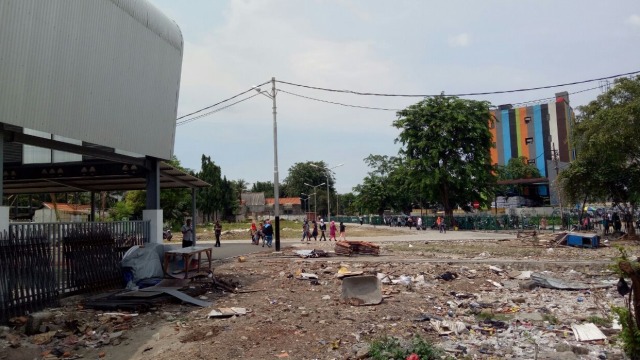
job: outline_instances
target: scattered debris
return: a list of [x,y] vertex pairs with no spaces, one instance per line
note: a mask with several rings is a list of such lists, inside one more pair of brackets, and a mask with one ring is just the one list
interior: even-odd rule
[[447,271],[439,276],[438,278],[446,281],[450,281],[455,279],[459,277],[458,276],[457,274],[453,272]]
[[335,276],[340,279],[345,277],[354,276],[358,276],[363,275],[364,272],[362,271],[350,271],[347,267],[343,266],[342,265]]
[[453,333],[457,335],[468,333],[468,329],[464,323],[460,321],[452,321],[431,319],[430,323],[433,329],[440,335],[449,335]]
[[316,280],[318,279],[318,275],[312,273],[308,273],[300,272],[296,277],[297,279],[302,280]]
[[342,289],[341,300],[350,304],[358,306],[365,305],[376,305],[382,302],[381,282],[376,276],[372,276],[356,276],[344,278],[342,284]]
[[354,254],[371,255],[378,256],[380,251],[379,245],[373,243],[362,241],[340,241],[335,244],[335,252],[337,255],[350,256]]
[[588,324],[583,324],[579,325],[575,324],[571,326],[571,328],[577,341],[584,341],[603,340],[607,338],[602,332],[595,324],[591,323],[586,323]]
[[228,308],[220,308],[211,310],[207,316],[209,318],[226,318],[234,316],[246,315],[248,311],[247,310],[246,308],[235,307],[232,307]]
[[538,286],[548,288],[564,290],[584,290],[592,288],[597,288],[608,287],[612,285],[589,285],[584,283],[566,280],[555,278],[538,273],[531,274],[531,278]]
[[312,258],[329,257],[329,253],[323,250],[316,249],[310,250],[305,249],[303,250],[296,250],[294,253],[303,258]]

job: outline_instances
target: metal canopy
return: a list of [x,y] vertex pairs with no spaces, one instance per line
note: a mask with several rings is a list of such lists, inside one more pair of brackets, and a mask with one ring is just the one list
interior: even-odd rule
[[[45,164],[37,164],[14,166],[5,163],[4,170],[4,194],[22,194],[45,193],[117,191],[132,190],[145,190],[147,186],[146,174],[147,170],[143,167],[133,164],[127,164],[104,161],[82,161],[84,162]],[[160,162],[160,189],[179,188],[201,188],[210,186],[210,184],[166,163]]]

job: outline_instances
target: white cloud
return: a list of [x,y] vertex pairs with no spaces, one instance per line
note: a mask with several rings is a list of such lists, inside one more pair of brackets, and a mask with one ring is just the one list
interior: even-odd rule
[[454,36],[450,36],[448,40],[448,43],[450,47],[464,47],[468,46],[470,42],[470,38],[469,34],[465,33],[464,33],[459,34]]
[[640,27],[640,15],[634,14],[630,16],[629,17],[626,22],[634,26]]

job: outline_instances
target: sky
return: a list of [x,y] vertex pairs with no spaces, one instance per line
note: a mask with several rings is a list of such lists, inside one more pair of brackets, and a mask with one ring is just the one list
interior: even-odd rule
[[[636,0],[597,1],[593,0],[450,1],[314,0],[148,0],[181,27],[184,46],[178,117],[224,100],[271,79],[310,86],[385,94],[456,94],[519,89],[575,82],[640,70],[640,3]],[[417,97],[375,97],[322,91],[276,83],[278,178],[283,182],[293,164],[310,161],[323,161],[330,167],[345,164],[333,170],[338,193],[348,193],[371,171],[362,161],[371,154],[397,155],[400,145],[394,141],[399,133],[391,124],[397,118],[395,110],[374,110],[348,107],[306,99],[297,95],[351,105],[391,109],[402,109],[419,101]],[[274,180],[274,151],[272,99],[259,95],[176,128],[174,153],[184,167],[199,171],[202,154],[210,156],[230,181],[242,179],[249,183]],[[602,85],[599,81],[529,92],[463,97],[468,99],[489,101],[494,105],[519,103],[552,97],[559,91],[577,92]],[[570,95],[570,102],[574,108],[594,100],[602,91],[598,88]],[[234,100],[239,100],[258,93],[250,92]],[[271,91],[268,83],[260,89]],[[218,109],[231,101],[211,109]]]

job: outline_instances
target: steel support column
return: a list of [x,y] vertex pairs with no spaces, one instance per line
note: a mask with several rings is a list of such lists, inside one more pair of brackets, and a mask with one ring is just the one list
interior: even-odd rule
[[157,158],[147,157],[147,173],[146,178],[147,182],[146,187],[146,210],[157,210],[161,209],[160,204],[160,169],[159,164],[160,162]]
[[196,202],[197,188],[193,187],[192,190],[192,218],[193,238],[193,246],[196,246],[196,242],[197,238],[196,236],[197,216],[197,211]]

